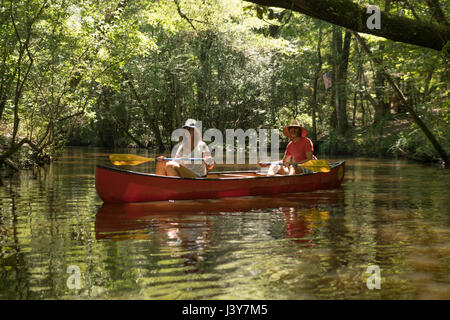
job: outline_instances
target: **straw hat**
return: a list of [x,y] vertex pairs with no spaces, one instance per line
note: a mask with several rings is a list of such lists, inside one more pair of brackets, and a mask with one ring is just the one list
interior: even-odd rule
[[304,127],[299,124],[297,120],[291,120],[291,121],[288,125],[284,127],[283,132],[284,135],[289,138],[292,139],[291,134],[290,136],[289,129],[292,127],[297,127],[301,129],[301,137],[306,137],[307,133],[307,131]]

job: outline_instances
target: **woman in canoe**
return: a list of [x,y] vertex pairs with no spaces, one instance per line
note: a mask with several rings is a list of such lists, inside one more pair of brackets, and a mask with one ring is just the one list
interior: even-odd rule
[[[308,169],[297,166],[289,165],[293,162],[299,164],[310,160],[314,160],[318,159],[313,154],[314,149],[312,141],[306,137],[308,131],[295,120],[294,120],[283,129],[283,134],[291,140],[288,144],[283,158],[280,162],[276,162],[271,164],[267,174],[270,175],[280,174],[287,175],[287,174],[291,175],[295,174],[308,173],[313,172]],[[282,162],[285,166],[281,165]]]
[[211,153],[206,143],[202,139],[200,131],[196,126],[196,121],[192,119],[188,119],[183,127],[185,130],[185,135],[176,153],[175,158],[193,158],[200,157],[204,159],[203,161],[179,160],[165,161],[163,156],[158,157],[155,173],[158,175],[175,176],[186,178],[206,177],[208,170],[211,170],[214,166],[214,161],[211,155]]

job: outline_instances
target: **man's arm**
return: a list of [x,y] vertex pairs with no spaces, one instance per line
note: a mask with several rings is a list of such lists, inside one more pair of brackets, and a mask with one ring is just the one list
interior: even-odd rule
[[292,160],[293,160],[292,157],[292,156],[285,154],[282,160],[281,159],[281,163],[284,163],[287,167]]

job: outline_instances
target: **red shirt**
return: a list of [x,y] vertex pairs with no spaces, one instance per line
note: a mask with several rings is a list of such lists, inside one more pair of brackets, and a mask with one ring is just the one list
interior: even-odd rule
[[313,146],[312,141],[308,138],[304,137],[300,137],[295,143],[292,139],[287,145],[285,155],[294,157],[293,158],[294,162],[299,162],[307,159],[306,153],[309,152],[313,152]]

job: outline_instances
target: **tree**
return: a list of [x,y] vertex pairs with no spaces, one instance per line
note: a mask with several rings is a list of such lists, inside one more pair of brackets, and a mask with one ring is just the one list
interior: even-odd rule
[[2,165],[9,157],[17,152],[23,145],[27,144],[33,149],[38,152],[42,150],[40,145],[44,142],[48,132],[36,143],[32,141],[31,135],[18,138],[23,112],[21,112],[22,100],[33,67],[35,62],[36,46],[33,46],[33,33],[36,32],[36,25],[42,18],[43,12],[47,5],[48,0],[43,3],[35,2],[20,5],[14,4],[12,1],[4,4],[8,7],[2,7],[1,22],[1,29],[4,36],[3,61],[1,70],[0,103],[0,121],[4,120],[4,111],[7,106],[7,100],[11,101],[12,113],[12,130],[9,145],[0,155],[0,165]]
[[344,42],[342,38],[342,30],[334,25],[333,29],[332,46],[332,59],[334,82],[333,89],[333,101],[334,109],[332,115],[332,123],[335,123],[337,128],[340,133],[345,133],[348,128],[347,109],[347,74],[350,51],[351,34],[349,31],[345,31]]
[[317,108],[318,84],[320,76],[322,69],[322,56],[321,52],[322,38],[322,25],[319,25],[318,37],[317,46],[317,59],[318,63],[314,73],[313,89],[313,93],[311,97],[311,101],[312,127],[312,133],[311,137],[314,143],[317,141],[317,122],[316,118]]
[[379,67],[382,74],[385,79],[390,85],[393,89],[398,98],[400,99],[411,115],[414,121],[420,128],[436,150],[441,157],[443,161],[444,167],[450,167],[450,160],[445,150],[437,140],[432,133],[421,119],[412,106],[410,102],[406,97],[396,82],[386,70],[382,65],[382,62],[376,57],[372,53],[370,49],[364,39],[355,32],[352,32],[354,36],[357,40],[360,45],[367,54],[372,61]]
[[[376,99],[374,121],[374,125],[376,126],[380,124],[385,118],[389,111],[389,107],[385,100],[385,92],[384,87],[385,87],[383,74],[379,67],[377,67],[375,78],[375,85]],[[383,55],[385,48],[384,44],[385,43],[381,42],[378,49],[378,56],[382,64],[383,61]],[[390,8],[390,4],[391,0],[386,0],[385,5],[385,11],[389,12]]]
[[350,0],[281,0],[277,1],[273,0],[247,0],[258,5],[284,8],[293,10],[357,32],[370,34],[386,38],[392,40],[430,48],[436,50],[441,50],[450,39],[450,27],[442,21],[443,14],[437,1],[429,1],[437,14],[439,24],[431,23],[393,15],[386,12],[381,12],[381,21],[382,25],[380,29],[368,29],[366,22],[369,16],[366,12],[367,6],[355,3]]

